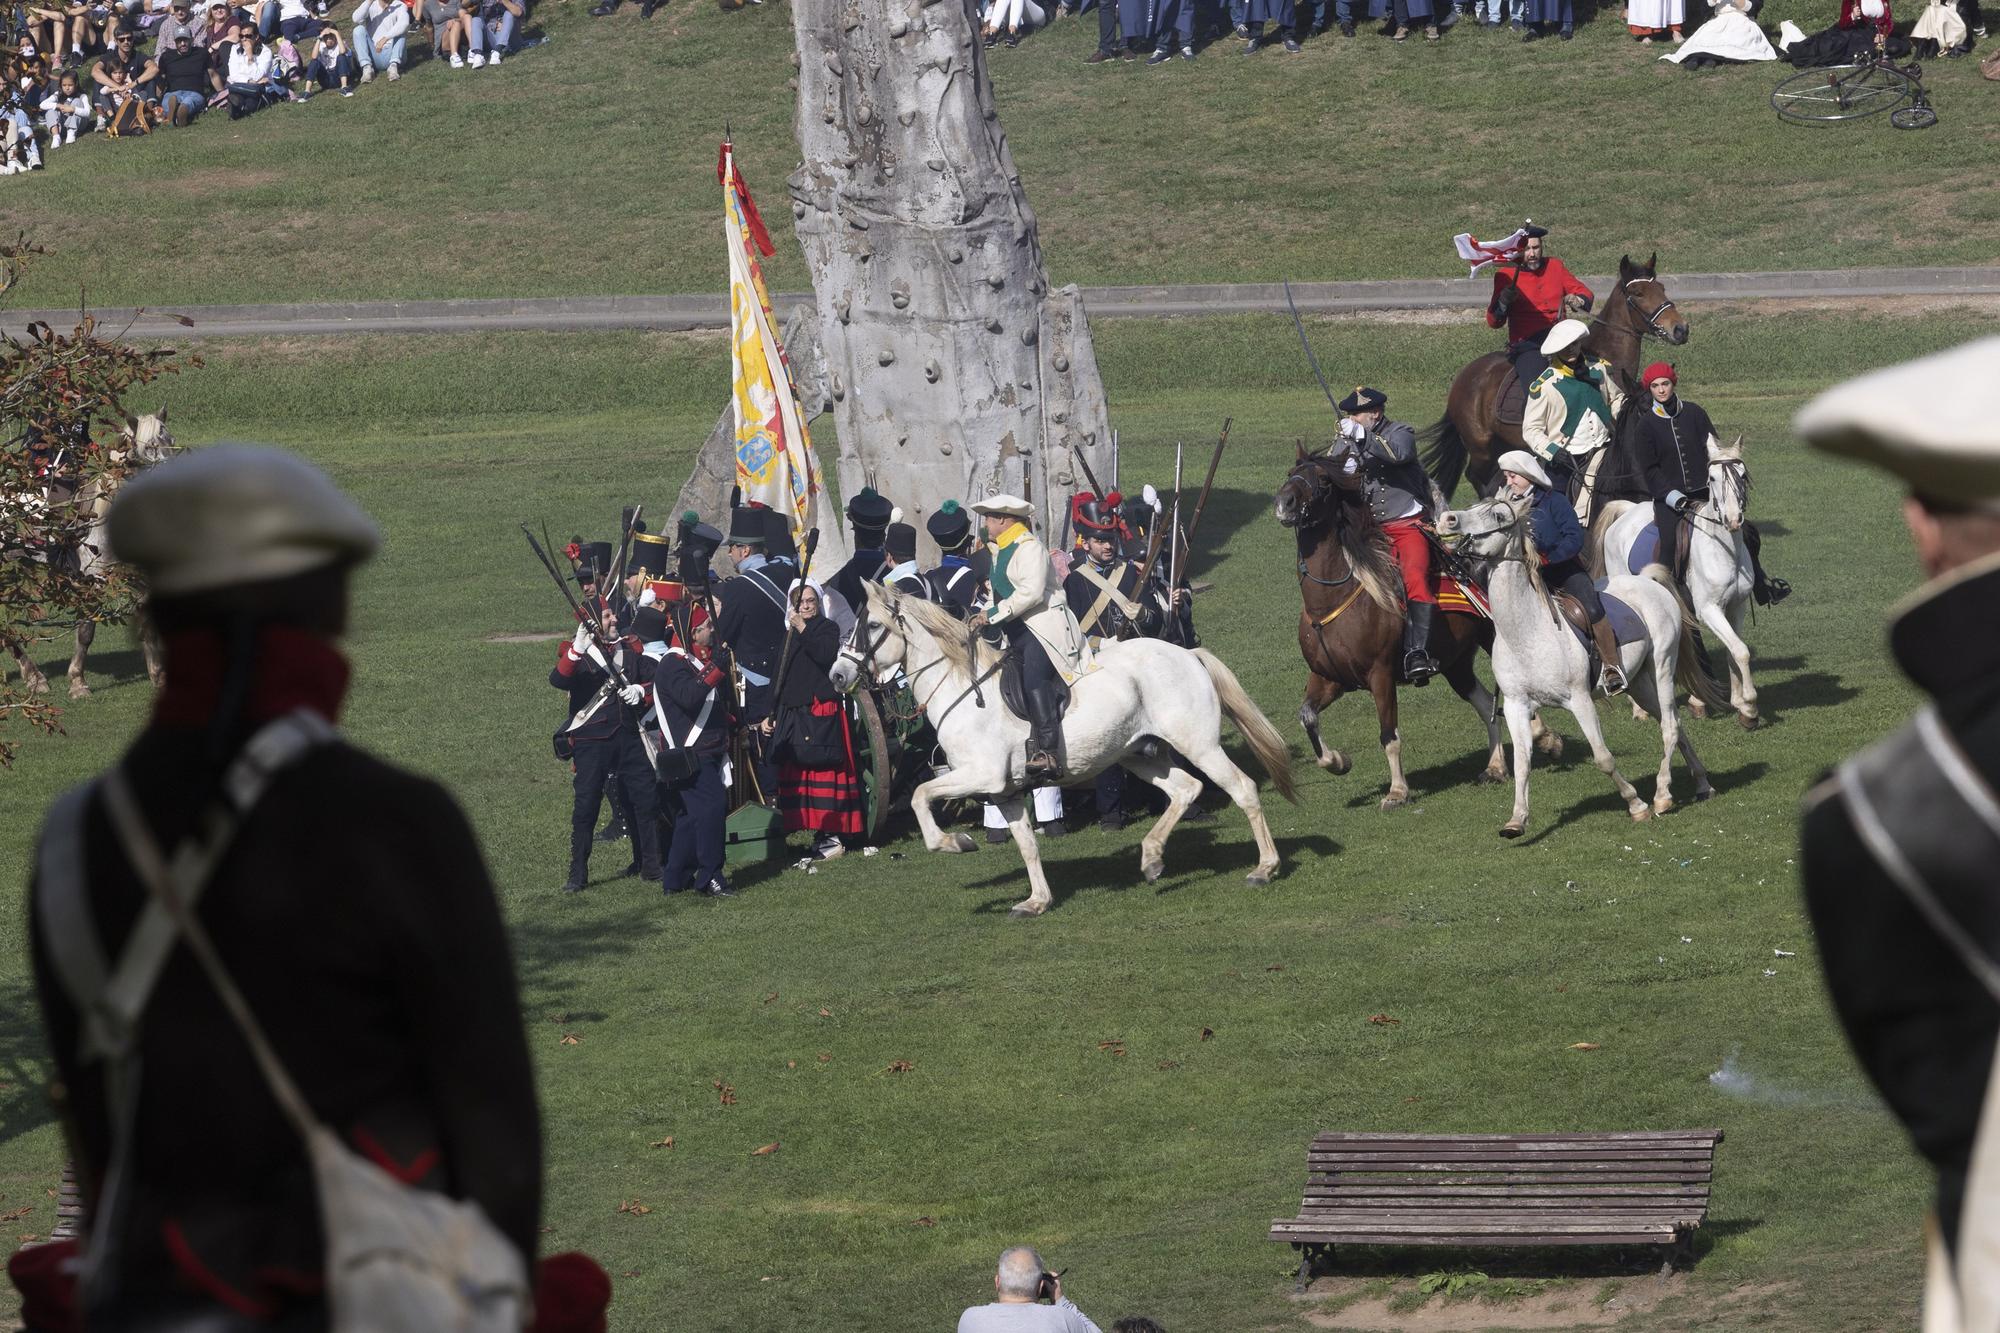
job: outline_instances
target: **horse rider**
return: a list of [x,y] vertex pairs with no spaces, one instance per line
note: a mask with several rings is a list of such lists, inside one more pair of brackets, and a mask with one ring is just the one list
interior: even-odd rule
[[939,564],[923,574],[930,599],[952,611],[960,619],[969,619],[978,600],[978,588],[982,579],[973,567],[969,551],[972,541],[972,524],[970,516],[956,501],[948,499],[926,519],[926,529],[940,552]]
[[1019,672],[1031,732],[1027,747],[1026,773],[1030,780],[1053,781],[1062,777],[1060,709],[1062,683],[1057,668],[1030,622],[1046,611],[1051,570],[1048,551],[1027,525],[1034,511],[1028,500],[998,492],[971,508],[983,518],[992,560],[988,582],[992,600],[974,613],[968,622],[970,629],[998,628]]
[[[1123,557],[1122,549],[1126,526],[1118,508],[1122,497],[1114,490],[1101,498],[1090,492],[1078,494],[1071,500],[1071,522],[1083,546],[1083,559],[1073,563],[1063,585],[1065,598],[1086,640],[1094,650],[1105,641],[1136,637],[1159,637],[1165,621],[1158,603],[1143,594],[1138,568]],[[1100,826],[1110,831],[1122,828],[1128,820],[1124,807],[1126,770],[1115,764],[1101,772],[1094,786]]]
[[1507,328],[1507,355],[1524,390],[1548,365],[1541,343],[1551,328],[1565,318],[1590,309],[1594,299],[1592,291],[1569,271],[1563,261],[1546,253],[1548,229],[1529,223],[1524,227],[1517,262],[1505,273],[1496,268],[1486,322],[1490,328]]
[[[1640,375],[1649,397],[1641,423],[1638,467],[1653,501],[1661,562],[1671,566],[1676,580],[1685,583],[1687,545],[1673,545],[1677,523],[1694,522],[1693,512],[1709,498],[1708,469],[1719,442],[1707,413],[1698,405],[1679,396],[1677,369],[1665,361],[1649,364]],[[1790,593],[1789,583],[1769,578],[1760,565],[1761,538],[1754,525],[1746,522],[1741,529],[1753,569],[1753,596],[1760,605],[1772,605]]]
[[1387,536],[1403,578],[1406,603],[1404,626],[1404,677],[1413,686],[1423,687],[1440,669],[1427,650],[1436,604],[1432,573],[1429,522],[1430,481],[1417,456],[1415,431],[1408,423],[1386,420],[1386,393],[1361,385],[1336,405],[1343,416],[1338,431],[1347,446],[1346,471],[1360,471],[1371,514]]
[[916,556],[917,536],[914,526],[897,521],[885,529],[884,550],[892,564],[884,578],[884,585],[902,594],[928,600],[929,586],[918,567]]
[[750,731],[754,772],[764,803],[776,803],[777,770],[765,755],[756,725],[772,713],[773,678],[784,642],[789,606],[786,593],[792,577],[788,566],[768,566],[764,550],[770,534],[766,508],[741,507],[733,511],[727,549],[738,573],[723,583],[718,591],[714,638],[729,649],[741,680],[740,719]]
[[1497,461],[1505,493],[1515,500],[1532,499],[1530,514],[1531,532],[1541,560],[1541,576],[1545,586],[1569,593],[1582,606],[1601,665],[1598,686],[1607,696],[1622,693],[1627,687],[1613,628],[1607,619],[1601,596],[1581,558],[1585,543],[1583,530],[1568,499],[1538,460],[1522,449],[1504,452]]
[[1540,347],[1550,364],[1529,386],[1521,429],[1524,446],[1541,458],[1551,476],[1562,482],[1566,491],[1574,494],[1578,522],[1587,526],[1591,509],[1591,491],[1617,416],[1627,397],[1607,359],[1589,354],[1584,345],[1590,329],[1582,320],[1564,319],[1551,329]]
[[858,615],[866,605],[865,583],[882,583],[892,564],[884,547],[888,525],[900,520],[900,510],[871,487],[864,487],[848,504],[846,511],[853,537],[851,558],[823,584],[827,590],[838,595],[852,613]]
[[2000,780],[2000,477],[2000,340],[1991,337],[1837,385],[1806,405],[1793,422],[1795,432],[1819,450],[1875,465],[1908,490],[1901,509],[1928,584],[1898,604],[1887,635],[1894,660],[1930,701],[1910,725],[1847,760],[1808,794],[1802,822],[1800,859],[1805,896],[1828,993],[1855,1056],[1936,1174],[1923,1328],[1990,1327],[1996,1246],[1993,1136],[2000,1133],[2000,1081],[1991,1069],[2000,1022],[2000,927],[1993,887],[2000,846],[1992,815]]

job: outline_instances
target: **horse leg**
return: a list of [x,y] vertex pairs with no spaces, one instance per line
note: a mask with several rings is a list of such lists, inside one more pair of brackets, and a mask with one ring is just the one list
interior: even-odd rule
[[[1261,803],[1257,783],[1232,762],[1218,740],[1182,754],[1185,759],[1225,792],[1247,817],[1259,852],[1259,862],[1247,878],[1248,883],[1259,885],[1271,883],[1279,866],[1279,855]],[[1193,784],[1198,795],[1200,783]]]
[[1390,787],[1379,808],[1386,812],[1407,804],[1409,793],[1402,762],[1402,750],[1398,721],[1398,706],[1396,686],[1386,659],[1377,663],[1370,674],[1370,690],[1377,707],[1380,739],[1389,768]]
[[1319,715],[1342,693],[1342,687],[1337,683],[1314,672],[1309,678],[1305,696],[1297,715],[1313,747],[1316,765],[1337,775],[1346,774],[1351,768],[1351,760],[1347,755],[1323,742],[1318,722]]
[[1144,837],[1141,846],[1141,873],[1148,882],[1157,881],[1164,872],[1163,848],[1165,840],[1199,795],[1202,788],[1200,780],[1184,769],[1160,759],[1141,756],[1135,752],[1122,761],[1128,769],[1163,792],[1167,798],[1166,809]]
[[1628,679],[1635,699],[1642,700],[1659,720],[1663,746],[1663,755],[1656,781],[1655,796],[1650,808],[1655,816],[1665,814],[1675,806],[1671,792],[1671,761],[1681,735],[1680,721],[1675,698],[1675,686],[1671,663],[1663,661],[1667,654],[1655,653],[1648,664],[1649,673],[1636,673]]
[[1503,694],[1503,706],[1512,743],[1515,790],[1514,806],[1508,822],[1500,829],[1500,836],[1507,838],[1519,837],[1525,831],[1529,814],[1529,774],[1535,747],[1531,739],[1534,713],[1529,705]]
[[164,685],[165,675],[162,647],[158,634],[148,619],[142,619],[138,632],[139,640],[149,681],[156,689]]
[[75,647],[67,671],[69,697],[74,701],[90,696],[91,691],[85,680],[84,664],[87,652],[94,641],[96,628],[94,620],[82,619],[77,622],[75,628]]
[[1759,722],[1756,691],[1750,674],[1750,650],[1741,636],[1742,603],[1738,601],[1726,609],[1713,601],[1705,605],[1700,610],[1700,621],[1714,632],[1728,654],[1729,662],[1731,703],[1737,713],[1740,724],[1747,730],[1754,730]]
[[1471,665],[1471,653],[1446,664],[1443,674],[1456,693],[1473,708],[1486,728],[1489,742],[1489,758],[1486,767],[1474,780],[1481,785],[1503,781],[1506,776],[1505,751],[1494,696],[1478,678]]
[[1030,883],[1030,896],[1010,909],[1010,916],[1020,918],[1039,916],[1052,907],[1052,894],[1041,863],[1037,839],[1034,830],[1032,797],[1025,792],[997,802],[1000,813],[1006,822],[1023,859]]
[[1530,729],[1534,748],[1553,759],[1561,756],[1563,749],[1563,739],[1561,735],[1544,724],[1538,708],[1531,712]]
[[41,671],[19,641],[10,638],[6,640],[7,649],[19,668],[25,689],[31,694],[46,694],[51,691],[46,677]]
[[1611,777],[1632,818],[1637,821],[1647,820],[1652,813],[1646,802],[1639,797],[1636,789],[1616,767],[1615,760],[1604,739],[1600,722],[1587,681],[1581,684],[1564,705],[1575,717],[1591,749],[1593,761],[1600,770]]
[[963,770],[948,770],[915,787],[911,797],[911,808],[918,822],[921,836],[927,850],[949,853],[973,852],[978,848],[976,842],[965,832],[945,834],[937,824],[932,807],[935,801],[965,796],[980,795],[990,790],[993,784],[969,780]]

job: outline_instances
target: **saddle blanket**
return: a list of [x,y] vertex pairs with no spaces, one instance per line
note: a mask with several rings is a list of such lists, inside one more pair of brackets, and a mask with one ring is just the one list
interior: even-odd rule
[[1490,604],[1484,592],[1476,583],[1441,574],[1437,580],[1437,605],[1442,612],[1476,615],[1487,619],[1491,618]]
[[1629,572],[1634,575],[1640,575],[1647,565],[1659,562],[1660,536],[1657,523],[1649,523],[1638,534],[1628,556]]
[[1607,619],[1612,625],[1616,642],[1621,646],[1646,639],[1646,629],[1639,615],[1627,603],[1604,591],[1600,585],[1600,598],[1604,606]]

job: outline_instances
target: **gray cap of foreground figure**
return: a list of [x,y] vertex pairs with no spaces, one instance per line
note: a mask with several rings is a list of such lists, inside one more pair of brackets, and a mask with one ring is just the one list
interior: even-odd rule
[[379,548],[379,530],[367,514],[320,470],[292,454],[267,446],[223,444],[170,458],[141,472],[121,486],[105,522],[112,557],[140,569],[154,594],[177,596],[289,577],[334,563],[359,563]]
[[2000,496],[2000,337],[1988,337],[1942,352],[1859,376],[1831,388],[1807,404],[1793,420],[1796,433],[1820,450],[1871,463],[1904,479],[1914,491],[1935,500],[1990,507]]

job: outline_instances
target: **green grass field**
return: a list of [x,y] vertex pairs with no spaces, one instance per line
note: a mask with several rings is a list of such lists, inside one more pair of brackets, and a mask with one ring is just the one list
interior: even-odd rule
[[[546,1246],[589,1250],[616,1276],[618,1329],[940,1329],[984,1293],[1003,1244],[1037,1242],[1096,1320],[1147,1311],[1175,1330],[1342,1327],[1342,1299],[1416,1303],[1411,1276],[1493,1257],[1385,1256],[1324,1301],[1293,1304],[1289,1252],[1262,1239],[1267,1222],[1297,1206],[1305,1142],[1316,1129],[1527,1130],[1721,1126],[1726,1132],[1702,1259],[1635,1328],[1879,1329],[1913,1324],[1926,1177],[1850,1063],[1825,1005],[1793,870],[1796,804],[1817,771],[1906,715],[1912,698],[1883,653],[1882,609],[1915,581],[1892,486],[1803,452],[1785,423],[1811,391],[1881,360],[1941,347],[1987,327],[1964,313],[1878,322],[1793,317],[1774,343],[1767,320],[1699,311],[1685,382],[1726,431],[1745,430],[1769,564],[1799,591],[1751,632],[1770,727],[1752,735],[1721,721],[1694,730],[1719,797],[1635,826],[1586,757],[1537,768],[1531,837],[1503,845],[1508,793],[1470,785],[1482,733],[1444,688],[1404,696],[1414,808],[1377,813],[1385,776],[1366,703],[1343,701],[1325,721],[1358,765],[1343,779],[1303,766],[1303,803],[1271,806],[1286,870],[1268,889],[1241,883],[1255,856],[1240,816],[1174,835],[1158,885],[1138,879],[1138,828],[1045,844],[1059,906],[1037,923],[1005,918],[1024,881],[1011,849],[932,858],[906,839],[808,875],[772,866],[730,903],[667,901],[635,879],[561,896],[569,791],[546,745],[561,708],[545,681],[551,645],[489,642],[489,635],[559,628],[564,615],[514,530],[521,519],[601,532],[625,499],[667,504],[721,400],[728,356],[721,340],[664,336],[517,336],[223,345],[169,387],[181,440],[274,439],[320,461],[382,520],[387,546],[360,584],[348,729],[356,740],[451,785],[479,829],[511,922],[549,1138]],[[1130,484],[1168,471],[1174,440],[1207,441],[1225,413],[1237,420],[1204,533],[1202,630],[1301,752],[1290,544],[1267,510],[1296,438],[1328,431],[1282,320],[1110,324],[1098,336]],[[111,759],[143,719],[150,691],[120,632],[103,637],[98,691],[0,781],[0,864],[21,868],[46,802]],[[47,1111],[18,904],[0,915],[0,992],[19,1016],[0,1051],[0,1209],[29,1206],[10,1234],[45,1233],[63,1148]],[[1330,374],[1387,388],[1395,415],[1427,421],[1454,366],[1486,344],[1481,331],[1351,321],[1314,326]],[[1587,1306],[1656,1290],[1639,1263],[1538,1266],[1542,1301]],[[1607,707],[1610,740],[1629,773],[1652,768],[1659,734]],[[1459,1310],[1456,1326],[1510,1324],[1504,1300]],[[1735,1096],[1708,1079],[1729,1060],[1751,1082]]]
[[[2000,185],[1972,168],[2000,143],[2000,105],[1968,59],[1929,66],[1941,125],[1924,133],[1892,132],[1885,120],[1828,128],[1780,124],[1766,100],[1780,65],[1685,73],[1630,41],[1611,6],[1571,42],[1523,47],[1511,33],[1454,30],[1440,45],[1333,37],[1245,60],[1235,40],[1215,44],[1194,65],[1085,67],[1096,19],[1069,20],[990,60],[998,100],[1055,280],[1092,284],[1457,275],[1452,233],[1504,234],[1526,214],[1558,227],[1557,248],[1579,272],[1609,272],[1620,253],[1660,250],[1667,272],[1989,262]],[[455,72],[423,62],[402,82],[230,122],[219,115],[133,144],[93,137],[0,191],[0,231],[24,229],[57,251],[13,296],[17,307],[71,305],[81,284],[100,305],[719,291],[725,278],[714,155],[726,123],[775,232],[788,233],[783,181],[798,159],[791,131],[789,6],[775,2],[732,14],[682,0],[643,24],[630,4],[608,21],[588,18],[585,0],[549,0],[536,14],[552,41],[493,70]],[[781,234],[773,288],[802,289],[806,276],[796,247]],[[1835,0],[1808,0],[1784,12],[1809,31],[1833,20]]]

